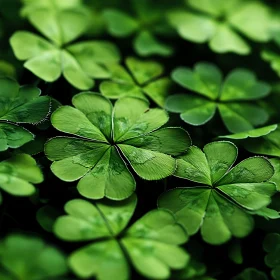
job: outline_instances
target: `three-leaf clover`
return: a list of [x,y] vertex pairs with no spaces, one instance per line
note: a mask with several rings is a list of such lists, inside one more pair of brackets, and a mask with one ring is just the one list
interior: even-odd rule
[[215,52],[221,53],[232,52],[242,55],[248,55],[251,51],[251,47],[242,36],[248,37],[248,39],[258,42],[266,42],[271,39],[275,30],[279,30],[279,20],[275,17],[274,19],[272,12],[265,4],[257,1],[227,0],[229,1],[219,0],[190,0],[186,1],[190,7],[188,11],[171,11],[168,16],[170,24],[174,27],[182,38],[198,43],[204,43],[209,42],[209,47]]
[[233,143],[224,141],[208,143],[202,150],[195,146],[191,146],[186,153],[178,158],[178,165],[175,176],[202,184],[198,186],[185,188],[177,188],[166,192],[159,198],[158,207],[171,210],[186,229],[189,234],[194,234],[201,228],[202,239],[211,244],[221,244],[229,240],[232,236],[240,238],[244,237],[250,233],[253,228],[253,220],[249,212],[264,208],[270,203],[271,197],[275,192],[275,185],[267,181],[271,178],[274,173],[274,169],[269,161],[262,157],[252,157],[242,161],[231,169],[237,157],[237,148]]
[[276,280],[280,278],[280,257],[279,259],[280,251],[280,234],[276,233],[269,233],[265,238],[263,245],[264,250],[268,253],[265,258],[265,262],[268,267],[272,268],[271,274],[274,279]]
[[109,42],[103,41],[89,41],[70,44],[73,40],[78,38],[86,29],[88,25],[88,15],[84,8],[71,7],[64,1],[54,0],[56,1],[39,1],[39,3],[32,2],[31,7],[26,7],[25,13],[31,22],[48,40],[28,31],[18,31],[13,34],[10,40],[12,48],[17,59],[26,61],[23,66],[29,70],[37,76],[47,82],[54,82],[62,75],[70,84],[79,89],[90,89],[94,84],[93,78],[108,78],[110,75],[106,67],[107,64],[117,63],[120,58],[119,52],[115,45]]
[[181,119],[192,125],[201,125],[212,119],[216,111],[218,110],[225,125],[230,132],[235,133],[251,130],[256,126],[264,124],[268,119],[268,112],[256,104],[252,104],[252,102],[268,95],[270,91],[270,86],[264,82],[258,81],[253,73],[245,69],[236,69],[229,73],[224,82],[222,82],[222,73],[215,65],[208,63],[199,63],[195,65],[194,70],[184,67],[179,67],[172,72],[172,79],[181,86],[196,93],[201,96],[189,94],[176,94],[168,97],[165,106],[168,111],[180,113]]
[[12,234],[0,241],[0,280],[32,280],[55,279],[54,277],[63,275],[68,271],[65,257],[59,250],[54,247],[47,244],[42,240],[40,238],[27,236],[20,234]]
[[[0,162],[0,189],[12,195],[17,196],[28,196],[32,195],[35,191],[33,184],[37,184],[43,182],[43,175],[40,169],[37,165],[35,160],[29,155],[25,154],[18,154],[6,160]],[[0,205],[2,200],[1,193],[0,194]]]
[[100,90],[102,94],[109,98],[116,99],[125,96],[131,96],[143,98],[145,99],[145,95],[152,99],[157,105],[163,107],[166,98],[169,92],[170,87],[171,83],[170,79],[166,77],[161,78],[160,76],[163,74],[164,70],[163,66],[157,62],[151,61],[143,61],[133,58],[127,58],[125,62],[127,70],[123,67],[119,65],[113,65],[109,67],[112,74],[110,81],[106,81],[102,82],[100,86]]
[[112,36],[119,37],[125,37],[136,34],[133,42],[133,46],[137,54],[141,56],[159,55],[164,56],[170,56],[173,52],[172,47],[158,40],[156,35],[168,35],[170,32],[170,28],[165,19],[165,11],[164,5],[168,5],[168,1],[164,3],[161,0],[161,6],[148,0],[136,1],[138,0],[132,0],[131,5],[134,15],[130,15],[117,9],[106,9],[103,14],[108,27],[108,31]]
[[68,106],[63,106],[56,110],[51,117],[52,125],[57,129],[71,135],[53,138],[45,144],[45,155],[52,161],[51,170],[56,176],[65,181],[79,181],[77,188],[81,195],[95,200],[105,196],[111,199],[120,200],[128,197],[135,191],[135,180],[126,165],[126,161],[130,164],[133,170],[142,178],[148,180],[159,180],[174,173],[176,166],[176,160],[170,156],[179,154],[185,151],[192,141],[186,131],[180,128],[161,128],[168,120],[168,114],[160,108],[150,109],[146,100],[130,97],[119,98],[113,107],[111,102],[102,95],[88,92],[75,95],[72,100],[74,107]]
[[135,222],[133,225],[126,229],[127,225],[133,214],[137,200],[135,194],[129,198],[121,202],[104,201],[93,203],[80,199],[75,199],[66,203],[65,208],[67,215],[59,217],[54,225],[54,232],[60,238],[67,241],[91,241],[91,243],[73,252],[69,257],[69,265],[76,275],[84,279],[96,276],[96,278],[105,280],[114,278],[115,280],[129,279],[129,262],[133,263],[132,264],[139,273],[147,277],[155,279],[167,279],[170,275],[170,269],[180,269],[185,267],[189,258],[188,254],[178,246],[186,241],[187,237],[186,233],[181,225],[177,223],[174,217],[169,211],[163,210],[155,210],[151,211]]
[[32,86],[20,86],[15,80],[8,78],[0,78],[0,151],[4,151],[10,148],[17,148],[34,139],[34,135],[26,129],[20,126],[19,124],[35,124],[45,120],[49,113],[51,100],[49,96],[40,96],[41,91],[37,88]]

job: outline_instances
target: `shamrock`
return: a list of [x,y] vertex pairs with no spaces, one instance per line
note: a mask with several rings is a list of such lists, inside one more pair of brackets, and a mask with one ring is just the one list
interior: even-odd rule
[[272,268],[271,274],[274,280],[275,279],[276,280],[280,278],[280,260],[279,256],[280,252],[280,234],[276,233],[269,233],[265,238],[263,245],[264,250],[268,253],[265,258],[265,262],[268,267]]
[[[30,156],[26,154],[18,154],[13,156],[6,160],[0,162],[0,188],[10,194],[16,196],[30,196],[35,192],[35,188],[32,184],[37,184],[43,182],[43,175],[40,169],[36,164],[36,161]],[[0,205],[2,201],[2,197],[0,192]]]
[[0,78],[0,151],[4,151],[10,148],[17,148],[34,139],[34,135],[29,131],[18,124],[36,124],[46,119],[49,113],[51,100],[48,96],[40,96],[41,91],[37,88],[32,86],[20,86],[15,80],[8,78]]
[[166,1],[161,1],[160,5],[159,5],[148,0],[136,1],[138,0],[131,0],[131,8],[135,14],[130,15],[117,9],[106,9],[103,14],[108,27],[108,31],[112,36],[119,37],[126,37],[136,33],[133,43],[134,49],[139,56],[149,56],[153,55],[168,56],[172,55],[173,49],[169,46],[156,38],[157,35],[169,35],[170,31],[170,28],[166,22],[165,17],[165,12],[171,4]]
[[209,47],[215,52],[221,53],[232,52],[242,55],[248,55],[251,51],[251,46],[244,40],[242,36],[248,37],[248,39],[258,42],[267,42],[272,38],[274,30],[279,30],[279,20],[273,16],[272,11],[265,4],[257,1],[227,0],[229,1],[219,0],[188,0],[189,10],[185,11],[179,10],[170,12],[168,16],[170,24],[174,27],[182,38],[197,43],[204,43],[209,42]]
[[166,101],[166,107],[168,111],[180,113],[181,119],[192,125],[201,125],[212,119],[217,109],[218,110],[225,125],[230,132],[235,133],[251,130],[256,126],[264,124],[268,118],[268,112],[256,104],[252,104],[252,101],[255,101],[269,94],[270,86],[263,82],[258,81],[253,73],[245,69],[236,69],[230,72],[222,84],[222,73],[215,65],[208,63],[199,63],[195,65],[194,70],[184,67],[177,68],[172,73],[172,79],[185,88],[197,93],[203,97],[187,94],[183,95],[177,94],[170,96]]
[[41,238],[27,236],[20,234],[12,234],[0,241],[0,280],[34,280],[55,279],[52,277],[60,276],[66,273],[68,269],[64,255],[56,248],[47,244]]
[[143,98],[145,99],[145,95],[152,99],[157,105],[163,107],[165,100],[171,85],[170,79],[166,77],[159,78],[162,74],[164,70],[161,64],[153,61],[144,61],[144,62],[134,58],[127,58],[125,62],[126,66],[128,70],[123,67],[119,65],[114,65],[109,68],[112,74],[111,81],[106,81],[102,82],[100,86],[100,90],[102,94],[109,98],[116,99],[125,96],[131,96]]
[[45,144],[45,154],[53,162],[51,166],[52,171],[56,176],[65,181],[75,181],[80,179],[77,187],[81,195],[94,199],[106,197],[117,200],[125,199],[135,191],[135,180],[127,168],[125,161],[129,163],[134,171],[142,178],[148,180],[159,180],[174,173],[176,166],[176,160],[169,155],[177,155],[185,151],[191,141],[187,132],[180,128],[159,128],[168,121],[168,115],[163,109],[149,109],[149,105],[146,100],[130,97],[123,97],[116,101],[114,108],[109,100],[98,94],[87,92],[75,95],[72,100],[74,107],[68,106],[63,106],[56,110],[51,117],[52,124],[57,130],[73,135],[53,138]]
[[129,261],[133,265],[138,272],[144,276],[155,279],[167,279],[170,275],[170,269],[181,269],[186,265],[189,258],[188,254],[178,246],[187,240],[187,236],[182,226],[176,222],[173,215],[169,211],[163,210],[154,210],[149,212],[127,229],[127,225],[132,216],[135,209],[137,200],[135,195],[133,195],[125,201],[119,202],[105,201],[93,203],[80,199],[75,199],[66,203],[65,208],[67,215],[59,217],[54,224],[54,232],[60,238],[67,241],[92,241],[89,244],[73,252],[69,257],[68,261],[71,268],[78,277],[85,278],[94,277],[105,280],[114,278],[115,280],[129,279]]
[[47,82],[55,82],[62,74],[70,84],[79,89],[90,89],[94,84],[93,78],[108,78],[110,75],[106,68],[106,64],[117,63],[120,57],[118,49],[111,43],[104,41],[89,41],[70,44],[70,43],[84,33],[88,25],[88,14],[84,7],[72,7],[73,1],[68,2],[55,0],[53,1],[33,1],[23,10],[23,14],[27,16],[30,21],[48,40],[28,31],[18,31],[13,34],[10,40],[11,45],[15,55],[19,60],[25,60],[24,67],[29,70],[37,76]]
[[240,238],[244,237],[250,233],[253,228],[253,220],[248,211],[253,212],[266,206],[270,203],[271,197],[275,191],[275,185],[267,181],[271,178],[274,173],[274,169],[269,161],[262,157],[252,157],[242,161],[234,167],[231,168],[237,157],[237,148],[233,143],[225,141],[208,143],[202,150],[195,146],[191,146],[188,150],[186,154],[178,157],[178,165],[175,176],[193,181],[202,185],[193,187],[173,189],[164,193],[159,199],[158,203],[159,207],[171,210],[186,229],[189,234],[195,234],[201,228],[202,239],[211,244],[221,244],[229,240],[232,236]]
[[255,139],[250,139],[246,140],[243,144],[246,149],[251,152],[266,155],[280,157],[280,127],[278,127],[278,128],[268,134],[263,136],[263,137]]

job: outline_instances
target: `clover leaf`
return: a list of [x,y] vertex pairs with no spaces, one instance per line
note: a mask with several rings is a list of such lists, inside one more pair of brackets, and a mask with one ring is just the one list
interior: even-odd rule
[[182,38],[197,43],[204,43],[208,42],[212,51],[219,53],[233,52],[242,55],[248,55],[251,51],[251,47],[243,37],[244,36],[251,40],[258,42],[267,42],[272,38],[274,30],[279,30],[279,20],[273,16],[272,10],[263,3],[257,1],[227,0],[229,1],[217,0],[212,1],[204,0],[190,0],[186,1],[191,8],[185,11],[179,10],[170,12],[168,16],[170,24],[174,27]]
[[130,15],[118,9],[106,9],[103,14],[107,25],[108,31],[112,36],[119,37],[126,37],[131,35],[135,35],[133,42],[134,49],[138,55],[143,56],[159,55],[162,56],[169,56],[173,54],[173,48],[170,46],[157,39],[157,35],[168,35],[170,30],[165,19],[165,5],[168,5],[168,2],[164,3],[162,1],[160,6],[150,1],[144,0],[141,1],[133,0],[131,2],[131,7],[134,13]]
[[171,84],[170,78],[164,77],[159,77],[163,74],[164,70],[161,64],[153,61],[142,61],[131,57],[126,59],[125,63],[126,63],[127,70],[123,67],[119,65],[114,65],[109,67],[112,74],[110,81],[105,81],[101,83],[100,88],[101,93],[108,98],[117,99],[124,96],[131,96],[143,98],[145,99],[145,95],[152,99],[157,105],[163,107],[164,103],[169,91]]
[[261,154],[266,155],[280,157],[280,127],[277,128],[277,129],[266,135],[260,138],[254,139],[249,139],[244,143],[244,147],[249,151],[253,153]]
[[17,148],[34,139],[34,135],[29,131],[18,124],[36,124],[46,119],[49,113],[51,103],[51,99],[47,96],[40,96],[41,91],[37,88],[32,86],[20,86],[15,80],[8,78],[0,78],[0,151],[4,151],[10,148]]
[[127,166],[126,161],[140,177],[147,180],[159,180],[174,173],[176,166],[176,161],[170,155],[177,155],[185,151],[191,141],[186,131],[180,128],[169,127],[160,129],[168,120],[168,114],[163,109],[149,109],[149,105],[146,100],[129,97],[124,97],[117,100],[114,107],[109,100],[98,94],[88,92],[75,95],[72,100],[74,107],[68,106],[62,106],[53,113],[51,117],[52,125],[60,131],[70,134],[70,136],[56,137],[47,142],[45,146],[46,156],[53,162],[51,166],[52,171],[56,176],[65,181],[79,181],[77,188],[81,195],[94,199],[105,197],[117,200],[125,199],[135,191],[135,181]]
[[233,280],[268,280],[268,279],[265,273],[254,268],[245,268],[241,273],[236,276],[231,279]]
[[275,280],[279,279],[280,275],[280,260],[279,256],[280,250],[280,235],[277,233],[269,233],[265,238],[263,245],[264,250],[268,253],[265,258],[265,262],[268,267],[272,268],[271,274],[272,276]]
[[139,273],[146,277],[156,279],[167,279],[170,275],[170,269],[181,269],[186,265],[189,258],[188,254],[178,246],[187,240],[187,236],[182,226],[176,222],[175,218],[169,211],[163,210],[154,210],[149,212],[127,229],[126,228],[133,214],[137,200],[135,194],[129,198],[121,202],[104,201],[93,203],[80,199],[75,199],[66,203],[65,208],[67,215],[59,217],[56,221],[54,227],[55,234],[60,238],[67,241],[90,241],[90,243],[75,251],[70,255],[68,260],[71,268],[78,277],[85,278],[94,277],[105,280],[114,278],[118,280],[129,279],[130,270],[129,261]]
[[256,104],[252,104],[252,102],[268,95],[270,91],[270,86],[264,82],[258,81],[253,73],[245,69],[236,69],[229,73],[222,84],[222,73],[215,65],[208,63],[199,63],[195,65],[194,70],[184,67],[179,67],[172,72],[172,79],[181,86],[198,94],[198,96],[189,94],[176,94],[168,97],[165,106],[168,111],[179,113],[182,120],[192,125],[201,125],[212,119],[217,109],[225,125],[230,132],[235,133],[251,130],[256,126],[264,124],[268,119],[268,112]]
[[[37,184],[43,182],[43,175],[40,169],[36,164],[36,161],[30,156],[26,154],[18,154],[13,156],[6,160],[0,162],[0,189],[12,195],[17,196],[30,196],[35,192],[35,188],[32,184]],[[1,198],[0,203],[1,205]]]
[[12,234],[0,241],[0,278],[3,280],[23,280],[25,279],[32,280],[55,279],[52,277],[60,276],[66,273],[68,269],[64,255],[56,248],[47,244],[41,239],[36,237],[32,237],[20,234]]
[[115,45],[106,41],[88,41],[69,44],[86,31],[88,24],[88,12],[82,7],[71,7],[72,0],[68,4],[64,1],[55,0],[57,1],[41,1],[37,3],[33,1],[22,11],[36,28],[49,40],[27,31],[16,31],[10,39],[10,43],[17,59],[26,61],[23,66],[43,80],[49,82],[54,82],[62,75],[70,84],[79,89],[88,89],[94,86],[94,82],[93,78],[108,78],[110,75],[106,67],[107,64],[117,63],[120,58],[119,52]]
[[188,150],[186,154],[178,157],[178,166],[174,175],[203,185],[185,188],[177,188],[166,192],[160,196],[158,203],[159,207],[171,210],[175,215],[179,222],[183,224],[189,234],[194,234],[201,228],[202,239],[211,244],[221,244],[229,240],[232,236],[240,238],[244,237],[250,233],[253,228],[253,220],[248,211],[253,211],[264,208],[271,202],[271,197],[275,192],[275,185],[267,181],[273,176],[274,172],[273,167],[269,161],[262,157],[252,157],[244,160],[232,168],[237,156],[237,148],[233,143],[225,141],[208,143],[202,150],[195,146],[191,146]]

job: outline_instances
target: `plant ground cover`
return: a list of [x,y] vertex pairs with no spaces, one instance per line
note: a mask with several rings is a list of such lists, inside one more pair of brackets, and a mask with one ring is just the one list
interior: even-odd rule
[[173,1],[133,0],[0,0],[0,280],[67,280],[86,279],[115,280],[138,279],[234,280],[280,280],[280,82],[280,4],[272,0],[177,0]]

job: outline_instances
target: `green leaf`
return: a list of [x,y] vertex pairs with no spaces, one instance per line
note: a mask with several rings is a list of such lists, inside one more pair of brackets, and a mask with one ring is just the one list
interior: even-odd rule
[[199,63],[195,65],[193,72],[191,69],[182,67],[175,69],[172,73],[172,79],[180,85],[187,89],[191,90],[197,93],[209,98],[209,99],[214,100],[218,98],[221,85],[222,81],[222,75],[219,69],[215,65],[208,63]]
[[254,268],[247,268],[244,270],[239,274],[233,278],[231,279],[234,280],[268,280],[268,279],[265,273]]
[[157,38],[147,31],[143,31],[138,34],[133,43],[134,44],[134,48],[137,54],[141,56],[149,56],[154,55],[167,56],[171,56],[173,52],[173,51],[172,47],[156,39]]
[[218,138],[224,138],[240,140],[240,139],[255,138],[261,137],[269,134],[277,129],[278,125],[276,124],[272,125],[271,125],[255,129],[242,132],[228,135],[218,136]]
[[36,219],[42,228],[48,232],[52,232],[54,223],[57,217],[61,214],[59,210],[56,209],[56,208],[49,205],[46,205],[42,207],[36,212]]
[[0,163],[0,189],[5,191],[12,195],[19,196],[30,196],[35,192],[35,188],[32,184],[37,184],[43,182],[43,175],[40,169],[36,164],[36,162],[31,156],[24,154],[19,154],[1,162]]
[[9,148],[17,148],[33,140],[34,139],[34,135],[32,133],[16,124],[8,123],[3,123],[0,123],[0,151],[4,151],[8,149]]
[[231,260],[236,264],[241,264],[243,263],[243,259],[242,248],[241,243],[238,241],[234,241],[236,242],[231,243],[228,250],[228,255]]
[[165,154],[131,146],[123,144],[119,144],[118,146],[133,169],[140,177],[146,180],[159,180],[169,176],[173,174],[175,170],[176,166],[176,161],[170,156]]
[[265,258],[265,263],[268,267],[272,268],[271,275],[274,280],[278,279],[280,275],[280,263],[279,254],[280,248],[279,244],[280,240],[280,235],[277,233],[269,233],[265,238],[263,243],[263,247],[266,252],[268,253]]
[[280,188],[280,160],[276,158],[272,158],[271,160],[270,158],[270,163],[271,163],[273,167],[275,172],[274,173],[274,174],[270,179],[269,181],[274,183],[276,186],[276,188],[279,192]]
[[111,35],[119,37],[125,37],[132,34],[133,33],[139,28],[139,26],[136,20],[125,13],[122,12],[118,10],[112,9],[108,9],[104,11],[103,15],[108,25],[108,30]]
[[220,99],[221,101],[244,100],[253,100],[267,96],[271,90],[270,86],[266,83],[262,82],[258,82],[254,73],[245,69],[235,69],[227,76],[224,82]]
[[269,62],[271,68],[276,72],[279,77],[280,75],[280,55],[274,52],[267,50],[265,50],[261,52],[261,55],[262,59],[268,62]]
[[56,248],[45,243],[44,241],[37,237],[32,237],[19,234],[12,234],[1,240],[0,247],[0,265],[5,269],[6,275],[9,275],[7,279],[48,279],[66,274],[68,270],[64,255]]

